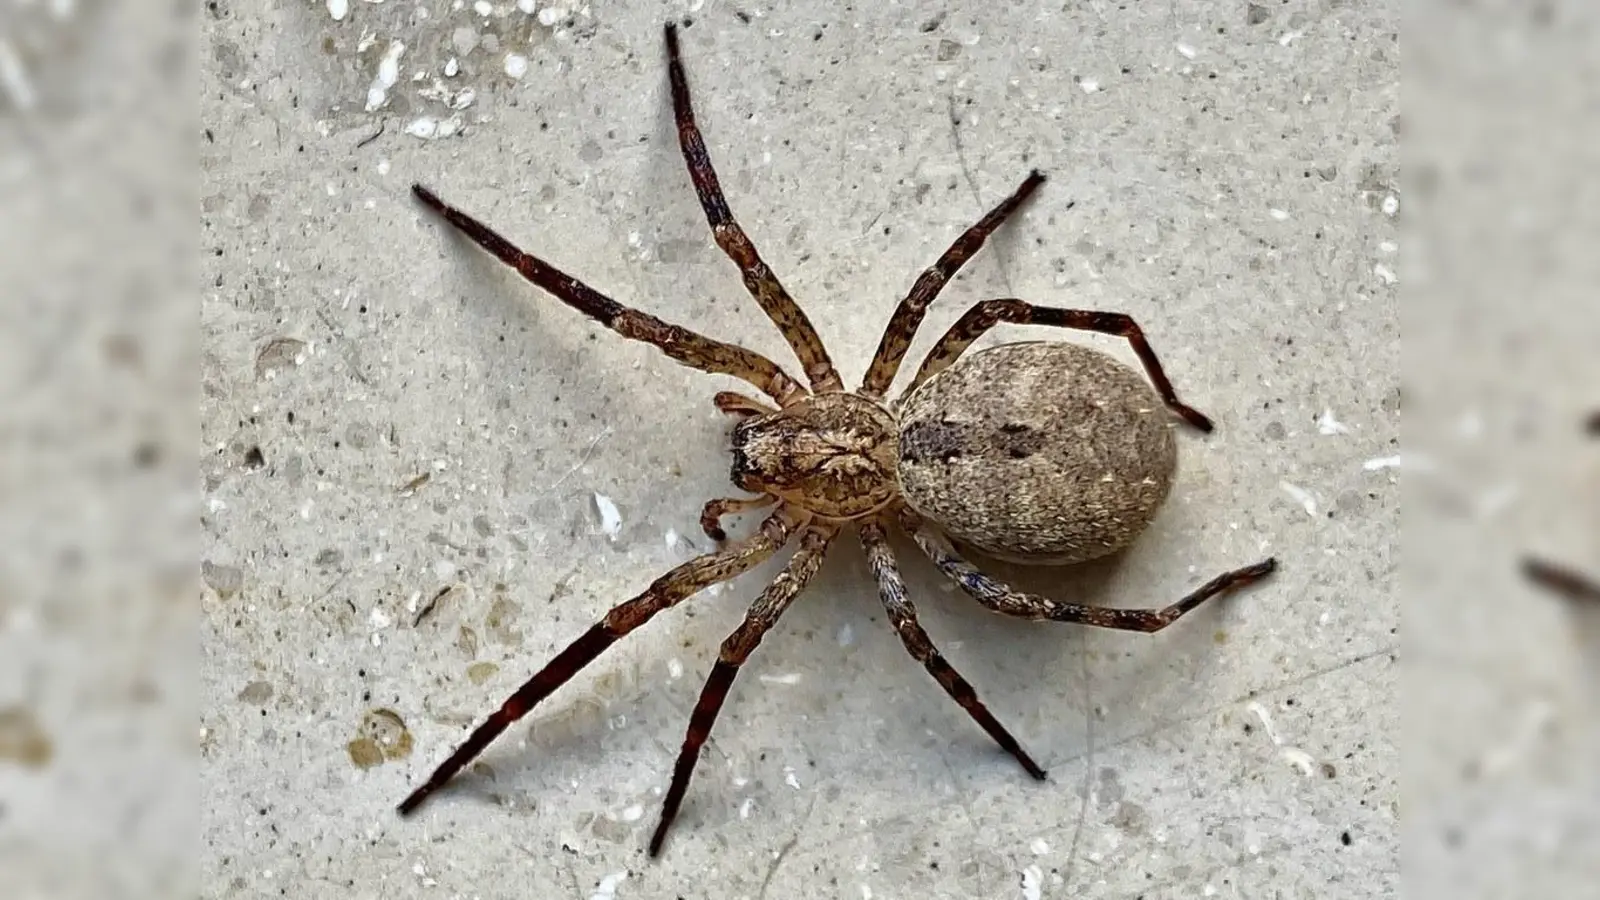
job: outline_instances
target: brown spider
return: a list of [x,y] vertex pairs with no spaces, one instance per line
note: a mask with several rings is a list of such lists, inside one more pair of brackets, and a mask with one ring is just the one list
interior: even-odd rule
[[[1038,171],[953,243],[915,283],[890,320],[860,390],[847,392],[813,326],[760,256],[729,210],[693,115],[674,25],[665,27],[670,87],[682,153],[717,244],[740,268],[745,285],[799,356],[810,390],[762,356],[623,306],[512,244],[420,185],[414,195],[487,251],[556,298],[627,338],[650,343],[685,366],[743,379],[770,397],[773,405],[731,391],[715,394],[715,406],[741,420],[732,433],[732,482],[758,497],[709,501],[701,525],[720,547],[668,571],[636,597],[619,604],[523,685],[398,807],[402,815],[413,811],[504,731],[619,639],[689,596],[754,568],[793,540],[799,546],[786,567],[755,600],[741,626],[726,638],[693,712],[648,852],[655,857],[680,806],[701,749],[741,665],[820,567],[826,549],[847,524],[857,527],[888,616],[907,649],[962,708],[1036,780],[1046,773],[980,702],[973,688],[941,655],[920,625],[885,535],[891,526],[906,529],[937,567],[983,605],[1007,615],[1145,632],[1159,631],[1210,597],[1257,580],[1275,569],[1273,558],[1220,576],[1171,606],[1156,611],[1087,607],[1015,591],[966,562],[945,535],[1012,561],[1059,564],[1083,561],[1122,549],[1147,525],[1168,493],[1176,462],[1175,440],[1161,404],[1204,432],[1213,428],[1207,417],[1180,402],[1139,327],[1127,315],[1040,307],[1009,298],[978,303],[932,349],[898,404],[883,401],[927,307],[959,268],[1045,179]],[[1047,325],[1122,336],[1135,348],[1160,397],[1131,369],[1097,351],[1062,343],[1008,344],[957,359],[980,336],[999,323]],[[720,518],[735,511],[776,506],[754,535],[724,545]]]
[[[1574,600],[1589,600],[1600,601],[1600,581],[1564,566],[1534,557],[1527,557],[1523,559],[1522,568],[1524,576],[1548,589]],[[1585,431],[1592,437],[1600,437],[1600,410],[1589,415],[1585,422]]]

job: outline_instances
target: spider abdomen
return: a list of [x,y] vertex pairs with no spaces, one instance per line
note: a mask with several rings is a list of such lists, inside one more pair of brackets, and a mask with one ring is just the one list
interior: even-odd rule
[[938,524],[950,537],[1002,559],[1023,563],[1066,564],[1097,558],[1124,548],[1147,527],[1168,495],[1176,469],[1176,444],[1171,417],[1156,392],[1138,372],[1101,352],[1073,343],[1028,341],[971,352],[915,389],[902,403],[899,417],[898,470],[903,499],[920,515]]

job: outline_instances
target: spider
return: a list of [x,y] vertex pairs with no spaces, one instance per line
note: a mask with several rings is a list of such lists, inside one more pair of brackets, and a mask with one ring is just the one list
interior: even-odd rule
[[[1522,563],[1522,570],[1525,577],[1546,588],[1571,599],[1600,601],[1600,581],[1559,564],[1535,557],[1525,557]],[[1589,415],[1585,422],[1585,431],[1592,437],[1600,437],[1600,410]]]
[[[693,594],[747,572],[792,542],[798,545],[786,567],[757,597],[740,626],[725,639],[692,713],[648,851],[655,858],[680,807],[698,757],[740,667],[820,568],[826,549],[850,525],[866,551],[889,622],[909,652],[968,715],[1036,780],[1046,773],[980,701],[973,687],[944,659],[921,626],[885,533],[902,528],[941,571],[985,607],[1011,616],[1145,632],[1160,631],[1211,597],[1258,580],[1276,569],[1274,558],[1218,576],[1173,605],[1154,611],[1083,606],[1013,590],[967,561],[951,540],[1020,563],[1072,564],[1121,550],[1147,526],[1169,491],[1176,463],[1175,437],[1162,405],[1202,432],[1213,429],[1208,417],[1180,402],[1138,325],[1127,315],[1035,306],[1014,298],[974,305],[935,345],[897,402],[884,399],[927,308],[960,267],[1045,180],[1038,170],[955,241],[918,279],[893,314],[859,390],[848,392],[812,324],[761,257],[729,209],[693,113],[675,25],[664,27],[670,89],[681,152],[716,242],[740,269],[746,288],[796,352],[809,389],[765,357],[619,304],[512,243],[419,184],[414,195],[482,248],[561,301],[623,336],[650,344],[686,367],[745,380],[768,399],[727,391],[715,394],[714,406],[738,420],[731,434],[732,483],[755,497],[713,499],[704,506],[700,524],[718,548],[678,566],[611,610],[509,697],[398,808],[409,815],[504,731],[620,639]],[[1156,391],[1129,367],[1098,351],[1059,342],[1016,343],[962,355],[975,340],[1000,323],[1044,325],[1120,336],[1132,343]],[[753,535],[729,542],[720,522],[730,513],[773,508]]]

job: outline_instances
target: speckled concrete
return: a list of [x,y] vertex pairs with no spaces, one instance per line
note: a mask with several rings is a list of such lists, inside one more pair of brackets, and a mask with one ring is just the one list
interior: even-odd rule
[[[213,1],[203,43],[205,647],[202,705],[207,897],[1389,897],[1398,893],[1395,665],[1398,405],[1396,4],[863,4],[794,10],[698,1],[682,40],[698,111],[736,215],[813,319],[852,384],[914,275],[1034,166],[1052,180],[944,294],[912,351],[916,356],[971,303],[994,295],[1133,314],[1185,398],[1218,420],[1215,435],[1181,434],[1181,471],[1168,507],[1130,553],[1079,572],[994,571],[1055,595],[1110,605],[1160,607],[1219,571],[1276,554],[1278,576],[1155,637],[1005,621],[955,593],[904,539],[895,544],[931,635],[1051,774],[1044,785],[1026,779],[908,657],[885,622],[859,547],[841,541],[814,585],[765,642],[736,684],[660,861],[643,851],[700,679],[770,567],[687,602],[619,645],[484,754],[481,767],[406,821],[392,807],[493,706],[597,617],[706,543],[696,524],[701,502],[727,493],[726,423],[708,401],[737,382],[698,374],[611,334],[522,283],[411,202],[417,180],[620,301],[793,362],[710,239],[674,142],[659,28],[687,4],[607,3],[555,14],[496,4]],[[391,86],[379,74],[395,41],[404,44]],[[617,522],[605,529],[596,496],[615,504]]]

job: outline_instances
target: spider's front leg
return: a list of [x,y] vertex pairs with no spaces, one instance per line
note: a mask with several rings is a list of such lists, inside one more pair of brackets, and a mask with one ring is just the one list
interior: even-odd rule
[[767,518],[758,534],[725,549],[700,556],[677,567],[653,582],[643,593],[616,606],[517,690],[397,807],[401,815],[410,814],[470,762],[499,735],[625,635],[647,623],[652,617],[711,585],[730,580],[775,555],[803,520],[782,509]]

